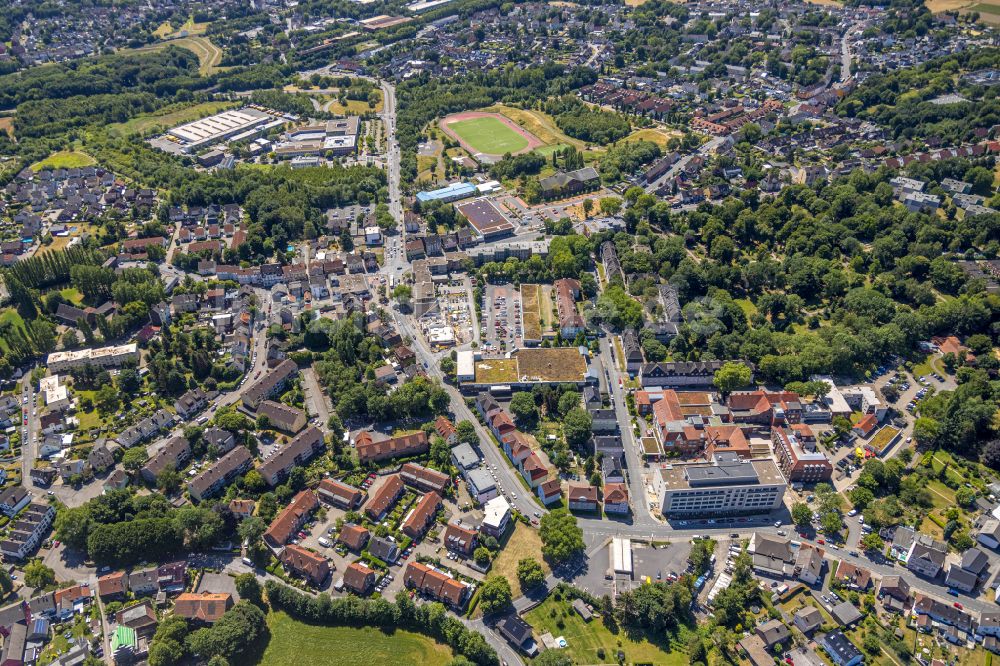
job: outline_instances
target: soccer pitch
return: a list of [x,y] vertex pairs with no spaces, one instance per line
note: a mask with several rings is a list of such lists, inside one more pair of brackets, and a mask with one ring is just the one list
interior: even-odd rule
[[501,155],[509,152],[516,153],[528,147],[529,143],[525,137],[496,118],[487,116],[455,121],[446,126],[475,152],[493,155]]

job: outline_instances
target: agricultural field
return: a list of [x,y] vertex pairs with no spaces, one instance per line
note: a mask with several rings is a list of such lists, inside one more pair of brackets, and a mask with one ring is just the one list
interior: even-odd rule
[[32,170],[37,171],[44,169],[75,168],[93,165],[97,162],[92,156],[80,151],[72,150],[74,151],[60,151],[52,154],[42,160],[30,166]]
[[107,129],[110,135],[122,137],[158,133],[179,125],[197,120],[237,106],[234,102],[215,101],[196,104],[192,106],[170,107],[158,111],[154,113],[140,115],[125,122],[109,125]]
[[521,284],[521,289],[523,332],[523,339],[527,340],[540,341],[542,333],[540,305],[542,286],[535,284]]
[[271,634],[266,649],[257,664],[271,666],[352,666],[359,663],[368,664],[400,663],[427,666],[445,666],[452,658],[452,650],[420,634],[399,630],[389,633],[373,628],[329,627],[304,624],[281,612],[269,614],[267,622]]

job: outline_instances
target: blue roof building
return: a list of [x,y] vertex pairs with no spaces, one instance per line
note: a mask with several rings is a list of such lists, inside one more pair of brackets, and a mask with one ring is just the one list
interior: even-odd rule
[[450,202],[466,198],[475,195],[478,191],[475,185],[468,183],[458,182],[436,190],[418,192],[416,196],[417,200],[423,203],[434,201]]

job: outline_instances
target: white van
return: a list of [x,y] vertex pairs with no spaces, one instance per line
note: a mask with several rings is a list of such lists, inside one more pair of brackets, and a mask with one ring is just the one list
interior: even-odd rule
[[328,548],[332,546],[332,542],[330,540],[325,537],[321,537],[318,539],[318,543],[322,546]]

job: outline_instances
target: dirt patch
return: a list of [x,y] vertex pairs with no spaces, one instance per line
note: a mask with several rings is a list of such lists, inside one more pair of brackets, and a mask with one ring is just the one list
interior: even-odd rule
[[481,154],[450,128],[452,123],[479,118],[492,118],[500,122],[506,127],[526,140],[528,145],[514,154],[525,153],[545,145],[540,139],[518,125],[508,118],[499,113],[477,112],[464,112],[450,115],[441,120],[440,125],[443,132],[456,141],[472,155]]
[[0,117],[0,131],[6,132],[8,136],[12,139],[14,138],[14,117],[4,116],[6,117]]

